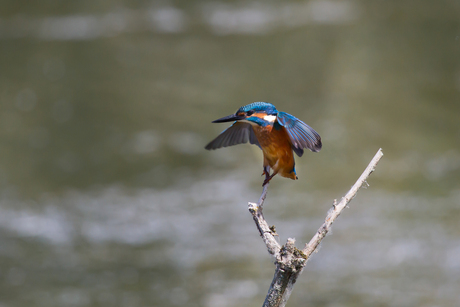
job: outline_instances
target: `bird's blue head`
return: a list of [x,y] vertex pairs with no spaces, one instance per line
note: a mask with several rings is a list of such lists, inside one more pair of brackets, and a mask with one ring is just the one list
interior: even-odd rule
[[276,115],[278,112],[276,108],[273,104],[265,102],[255,102],[250,104],[240,107],[236,113],[243,112],[263,113],[267,115]]
[[276,108],[273,104],[265,102],[255,102],[241,107],[233,114],[216,120],[212,122],[214,123],[234,121],[244,121],[261,126],[265,126],[271,124],[275,121],[278,112]]

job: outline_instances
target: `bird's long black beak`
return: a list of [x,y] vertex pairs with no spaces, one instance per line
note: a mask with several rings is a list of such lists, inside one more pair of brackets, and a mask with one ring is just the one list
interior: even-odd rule
[[226,116],[216,120],[212,121],[212,123],[218,123],[234,121],[240,120],[245,118],[245,116],[239,116],[235,114],[231,114],[233,115]]

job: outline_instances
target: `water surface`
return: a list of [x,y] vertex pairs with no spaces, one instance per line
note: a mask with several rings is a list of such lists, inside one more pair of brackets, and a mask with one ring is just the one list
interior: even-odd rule
[[51,2],[26,5],[6,0],[0,21],[0,306],[261,306],[271,280],[274,267],[247,210],[247,201],[256,201],[261,191],[262,156],[258,147],[246,145],[208,152],[203,147],[228,125],[210,123],[215,119],[232,113],[241,106],[256,101],[268,101],[308,123],[322,135],[323,150],[318,154],[309,152],[297,160],[298,182],[274,177],[265,206],[265,218],[277,227],[281,243],[294,236],[300,248],[321,224],[334,198],[339,198],[350,188],[380,146],[386,154],[368,183],[342,215],[297,282],[289,304],[304,306],[459,306],[460,259],[460,159],[458,115],[460,111],[460,6],[454,2],[409,1],[399,2],[322,1],[286,2],[124,2],[84,1],[61,7]]

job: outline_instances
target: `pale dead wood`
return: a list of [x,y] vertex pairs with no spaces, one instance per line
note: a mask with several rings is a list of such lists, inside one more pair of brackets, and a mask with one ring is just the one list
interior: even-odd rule
[[329,210],[324,223],[318,230],[308,244],[307,243],[302,251],[295,247],[295,240],[289,238],[284,246],[280,246],[275,237],[277,236],[274,226],[270,227],[263,215],[263,203],[267,194],[268,188],[268,184],[265,185],[258,203],[248,203],[249,210],[252,215],[261,236],[266,246],[269,253],[275,257],[275,262],[276,268],[274,276],[263,306],[266,307],[284,307],[292,291],[294,285],[298,277],[306,265],[308,259],[316,250],[322,240],[330,230],[332,224],[342,211],[355,196],[363,184],[367,184],[366,180],[375,169],[376,165],[383,156],[383,152],[380,148],[365,170],[353,186],[345,195],[338,204],[335,199],[331,209]]

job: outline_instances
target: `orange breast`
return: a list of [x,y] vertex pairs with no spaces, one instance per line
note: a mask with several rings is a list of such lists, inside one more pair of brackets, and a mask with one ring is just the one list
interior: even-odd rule
[[295,164],[293,154],[287,133],[284,128],[277,130],[269,125],[265,127],[254,127],[254,131],[264,154],[264,166],[270,166],[274,172],[279,173],[281,176],[296,179],[296,175],[294,169]]

